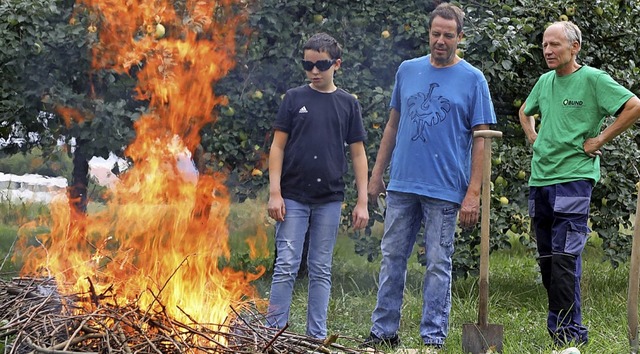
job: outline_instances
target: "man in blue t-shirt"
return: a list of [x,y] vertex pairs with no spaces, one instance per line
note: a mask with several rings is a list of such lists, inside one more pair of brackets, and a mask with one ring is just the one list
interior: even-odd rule
[[386,190],[387,207],[381,248],[383,257],[380,271],[377,303],[372,315],[373,327],[363,346],[375,347],[384,346],[394,347],[399,344],[398,331],[408,259],[423,222],[426,251],[426,267],[423,290],[423,306],[420,334],[425,345],[436,349],[442,347],[447,336],[450,307],[452,257],[457,217],[462,227],[469,228],[477,224],[480,204],[483,146],[482,138],[473,139],[473,131],[489,129],[489,125],[497,123],[487,83],[482,73],[456,55],[456,49],[462,39],[464,15],[461,9],[448,3],[442,3],[431,14],[429,39],[431,54],[403,62],[398,69],[390,106],[391,110],[374,167],[370,178],[368,190],[370,201],[385,191],[383,173],[390,164],[390,180]]

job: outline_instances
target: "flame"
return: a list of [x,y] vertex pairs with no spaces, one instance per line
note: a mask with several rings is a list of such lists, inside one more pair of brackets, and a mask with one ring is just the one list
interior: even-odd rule
[[68,107],[59,106],[55,108],[58,114],[60,114],[64,121],[66,126],[70,126],[73,121],[78,123],[82,123],[85,121],[85,117],[79,110]]
[[[93,69],[129,74],[135,68],[137,98],[149,101],[149,108],[134,125],[138,136],[124,152],[133,162],[133,167],[123,174],[104,210],[86,215],[73,215],[67,203],[56,203],[51,206],[52,225],[49,234],[38,235],[37,244],[26,251],[24,274],[43,270],[76,291],[87,292],[90,285],[97,294],[109,294],[114,304],[137,303],[143,310],[160,306],[174,318],[185,319],[185,315],[202,323],[224,324],[232,306],[237,306],[255,294],[250,282],[262,276],[262,268],[256,275],[219,267],[218,260],[230,257],[226,220],[231,202],[219,174],[201,174],[195,184],[178,168],[178,161],[185,158],[199,143],[199,129],[214,121],[214,107],[227,104],[227,97],[215,95],[211,86],[234,66],[235,32],[242,18],[235,12],[233,1],[186,1],[186,13],[178,15],[170,1],[150,0],[78,0],[91,11],[92,28],[99,40],[93,48]],[[59,108],[66,120],[82,121],[82,116],[74,110]],[[253,256],[257,255],[256,245],[264,244],[265,232],[257,232],[259,240],[248,241]],[[167,33],[155,33],[158,24],[162,24]]]

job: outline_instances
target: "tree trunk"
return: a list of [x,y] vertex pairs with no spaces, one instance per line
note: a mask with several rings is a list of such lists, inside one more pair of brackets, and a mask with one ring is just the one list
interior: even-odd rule
[[83,218],[86,214],[88,201],[87,195],[88,187],[89,160],[82,143],[78,141],[73,157],[73,167],[71,184],[68,188],[68,192],[70,208],[74,217],[72,220],[79,218]]
[[201,144],[198,144],[191,152],[194,163],[198,172],[198,179],[196,187],[196,198],[192,216],[201,223],[206,223],[209,218],[212,202],[213,204],[213,191],[211,188],[213,184],[209,179],[212,178],[207,172],[206,162],[204,159],[204,150]]

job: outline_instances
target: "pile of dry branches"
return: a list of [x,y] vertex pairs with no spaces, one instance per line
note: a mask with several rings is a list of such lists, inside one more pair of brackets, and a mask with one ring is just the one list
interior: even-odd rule
[[[133,306],[114,306],[102,302],[97,294],[83,294],[63,295],[58,292],[54,278],[15,278],[10,281],[0,280],[0,349],[4,349],[4,353],[176,353],[365,353],[339,344],[335,340],[348,341],[357,344],[355,340],[338,336],[333,336],[324,341],[264,326],[264,316],[244,309],[241,314],[232,309],[234,320],[225,325],[216,325],[193,323],[181,323],[169,317],[163,311],[145,312]],[[77,305],[88,301],[93,304],[94,311],[87,311]]]

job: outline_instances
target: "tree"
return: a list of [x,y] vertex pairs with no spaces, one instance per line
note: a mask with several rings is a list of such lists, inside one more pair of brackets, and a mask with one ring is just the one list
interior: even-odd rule
[[110,151],[120,155],[133,136],[132,125],[138,114],[136,110],[141,105],[132,99],[132,81],[130,77],[109,72],[92,70],[90,49],[96,40],[95,25],[97,18],[85,8],[68,0],[49,0],[39,1],[7,0],[0,5],[0,76],[0,136],[4,141],[3,150],[7,152],[26,151],[36,146],[42,148],[44,156],[50,156],[60,141],[64,141],[67,145],[74,164],[69,191],[71,204],[81,215],[87,207],[88,161],[93,155],[108,158]]
[[[226,95],[229,103],[218,108],[219,119],[202,130],[203,159],[208,169],[225,172],[229,186],[239,200],[253,196],[268,183],[266,160],[271,139],[271,122],[287,88],[305,83],[304,74],[299,65],[302,44],[312,34],[322,31],[335,35],[345,49],[343,65],[336,77],[337,84],[359,98],[368,135],[367,148],[370,162],[374,160],[388,113],[388,105],[396,69],[403,60],[425,54],[428,50],[428,14],[441,1],[385,2],[371,0],[291,1],[265,0],[261,2],[237,2],[238,11],[246,11],[246,25],[237,32],[236,68],[214,86],[216,93]],[[6,0],[0,7],[0,138],[22,138],[23,143],[4,146],[5,151],[25,151],[35,144],[50,150],[61,137],[68,141],[75,140],[74,160],[77,167],[74,177],[82,197],[83,165],[90,156],[107,156],[110,151],[120,155],[134,136],[133,124],[145,111],[148,101],[132,99],[134,83],[145,64],[131,66],[128,71],[117,71],[92,64],[90,52],[96,50],[100,15],[81,3],[75,5],[69,0]],[[584,41],[580,62],[604,69],[636,94],[640,94],[640,52],[637,41],[640,34],[640,7],[636,0],[595,1],[525,0],[459,1],[466,12],[465,41],[459,54],[486,74],[499,119],[496,129],[504,131],[504,138],[494,143],[494,156],[502,162],[493,169],[492,249],[508,248],[514,236],[529,245],[526,178],[529,172],[530,147],[526,144],[516,116],[518,107],[541,73],[546,71],[540,48],[542,33],[548,24],[565,16],[582,28]],[[602,239],[610,261],[617,264],[625,259],[630,245],[628,236],[618,233],[618,225],[628,226],[634,205],[634,184],[638,177],[633,165],[639,158],[639,133],[634,128],[606,147],[602,170],[603,179],[594,192],[592,203],[592,226]],[[457,235],[454,265],[460,276],[476,268],[478,230]],[[376,257],[379,240],[369,230],[360,235],[352,235],[356,240],[356,252],[372,259]],[[349,185],[346,202],[353,203],[356,190]],[[178,14],[188,2],[180,0],[173,3]],[[382,214],[375,212],[372,222],[382,220]],[[498,203],[503,196],[511,201],[507,204]],[[350,218],[344,217],[346,229]]]

